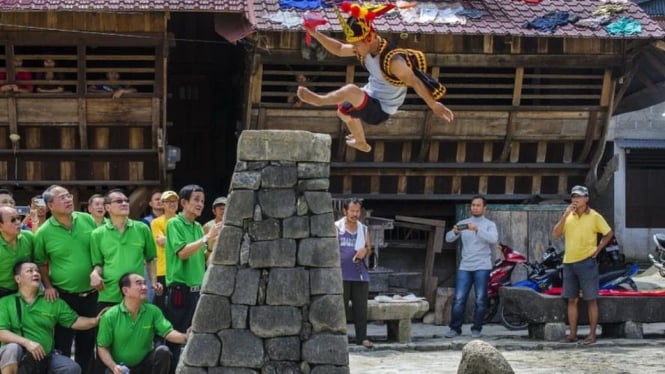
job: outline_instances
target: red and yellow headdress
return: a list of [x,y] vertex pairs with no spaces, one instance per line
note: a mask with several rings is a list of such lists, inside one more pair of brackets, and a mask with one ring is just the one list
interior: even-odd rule
[[[365,40],[375,31],[372,24],[375,18],[380,16],[395,8],[395,5],[390,3],[384,4],[367,6],[344,1],[340,6],[340,8],[334,7],[336,13],[345,35],[345,38],[348,43],[353,43]],[[350,14],[346,20],[340,11],[340,10]]]

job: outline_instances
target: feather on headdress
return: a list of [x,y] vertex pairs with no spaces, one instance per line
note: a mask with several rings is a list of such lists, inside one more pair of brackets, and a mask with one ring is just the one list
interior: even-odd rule
[[374,30],[372,23],[376,18],[395,8],[395,5],[390,3],[377,5],[367,6],[344,1],[340,6],[341,10],[351,15],[346,19],[335,5],[334,8],[345,35],[345,38],[348,43],[355,43],[366,39]]

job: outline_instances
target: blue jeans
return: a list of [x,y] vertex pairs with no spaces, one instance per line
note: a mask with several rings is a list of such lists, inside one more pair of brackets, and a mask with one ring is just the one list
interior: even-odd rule
[[473,317],[473,324],[470,330],[481,332],[483,320],[486,312],[488,299],[488,290],[490,270],[483,270],[471,271],[457,270],[455,294],[452,310],[451,322],[449,328],[461,334],[461,328],[464,322],[465,316],[465,308],[468,296],[472,285],[474,285],[475,297],[475,307]]

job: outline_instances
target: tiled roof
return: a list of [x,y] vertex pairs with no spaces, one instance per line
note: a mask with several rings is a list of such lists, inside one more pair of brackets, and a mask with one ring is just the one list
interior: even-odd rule
[[665,0],[654,0],[652,1],[636,1],[640,6],[648,15],[653,16],[665,16]]
[[54,10],[87,11],[121,10],[126,11],[165,10],[174,11],[207,11],[230,12],[243,12],[247,10],[247,4],[248,0],[0,0],[0,11],[39,11]]
[[[482,35],[577,37],[584,38],[617,38],[609,35],[604,29],[594,30],[574,26],[570,24],[557,28],[554,33],[526,29],[522,27],[527,22],[553,11],[567,11],[578,15],[582,18],[590,17],[592,12],[599,6],[605,4],[600,0],[543,0],[538,3],[532,3],[521,0],[460,0],[465,9],[475,9],[485,11],[485,15],[479,19],[468,19],[465,25],[404,23],[399,17],[382,17],[376,20],[374,24],[378,32],[437,34],[457,34]],[[626,10],[619,15],[629,17],[641,22],[642,33],[634,36],[622,36],[618,38],[661,38],[665,37],[665,31],[638,6],[632,2],[628,2]],[[285,25],[267,20],[265,17],[280,10],[279,0],[254,0],[254,9],[257,23],[256,28],[261,31],[274,31],[289,30]],[[317,10],[327,18],[330,23],[319,28],[322,31],[342,31],[334,12],[331,8]],[[303,30],[299,27],[291,30]]]

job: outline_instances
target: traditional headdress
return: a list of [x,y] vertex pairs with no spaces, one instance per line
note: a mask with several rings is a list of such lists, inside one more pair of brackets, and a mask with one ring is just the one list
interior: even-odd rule
[[374,30],[372,23],[375,18],[380,16],[395,8],[395,5],[390,3],[384,4],[367,6],[344,1],[340,6],[341,10],[351,15],[346,20],[338,8],[335,5],[334,8],[348,43],[355,43],[366,39]]

